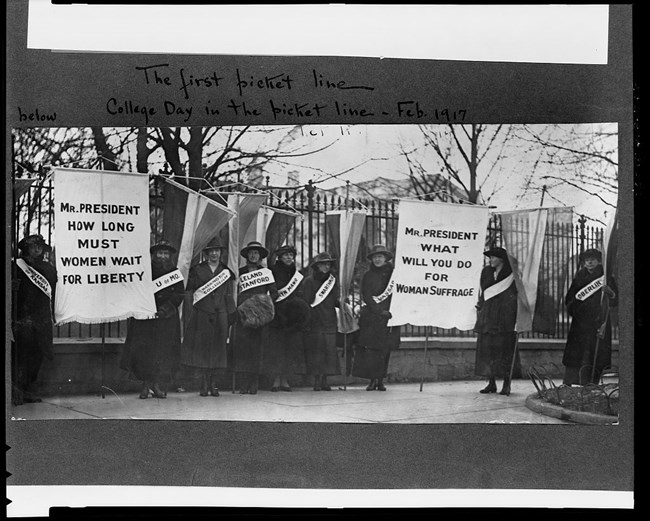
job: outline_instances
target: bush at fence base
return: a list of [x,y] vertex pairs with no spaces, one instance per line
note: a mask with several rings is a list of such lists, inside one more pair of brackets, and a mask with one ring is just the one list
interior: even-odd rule
[[557,387],[537,391],[541,398],[550,403],[572,410],[597,414],[618,416],[619,404],[618,384],[605,384],[601,385],[573,386],[562,385]]
[[553,381],[541,367],[532,367],[527,371],[537,390],[539,397],[547,402],[568,409],[578,411],[611,416],[618,416],[619,408],[619,388],[618,383],[588,384],[584,386],[555,385]]

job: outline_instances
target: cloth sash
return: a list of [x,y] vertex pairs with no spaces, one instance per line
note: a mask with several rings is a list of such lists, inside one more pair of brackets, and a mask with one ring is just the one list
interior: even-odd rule
[[313,308],[320,304],[323,300],[327,297],[334,287],[336,280],[334,276],[330,274],[327,280],[322,284],[320,288],[317,292],[313,301],[310,306]]
[[514,274],[512,273],[499,282],[491,286],[484,290],[484,300],[488,300],[494,297],[508,289],[514,282]]
[[231,272],[227,269],[223,269],[219,274],[211,279],[206,283],[195,291],[193,297],[193,304],[195,304],[208,295],[214,291],[227,281],[231,276]]
[[33,268],[27,264],[25,260],[19,257],[16,261],[17,266],[24,272],[33,284],[37,287],[50,299],[52,298],[52,290],[51,286],[49,282],[43,275]]
[[300,272],[296,271],[290,281],[282,288],[278,292],[278,297],[276,300],[276,302],[282,301],[295,291],[304,277]]
[[605,276],[604,275],[596,279],[585,286],[576,293],[576,298],[581,301],[585,300],[600,289],[601,289],[604,284],[605,280]]
[[185,280],[180,270],[177,269],[160,277],[153,281],[154,287],[154,294],[165,288],[179,282]]
[[252,272],[240,275],[239,284],[239,291],[240,293],[258,286],[269,284],[275,282],[273,275],[270,269],[266,268],[262,268]]
[[388,298],[392,293],[394,286],[394,280],[391,278],[386,288],[380,295],[374,296],[372,298],[375,302],[376,303],[378,304],[382,302]]

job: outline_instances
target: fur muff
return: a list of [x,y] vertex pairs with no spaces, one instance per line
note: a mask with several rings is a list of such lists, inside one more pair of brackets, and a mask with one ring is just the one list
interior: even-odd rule
[[275,310],[273,302],[271,298],[268,294],[257,294],[252,296],[239,305],[237,309],[240,321],[244,327],[255,329],[268,324],[272,321],[275,315]]

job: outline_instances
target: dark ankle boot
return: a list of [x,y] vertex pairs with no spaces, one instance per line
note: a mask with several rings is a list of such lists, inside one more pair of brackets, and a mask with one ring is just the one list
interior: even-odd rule
[[239,393],[242,394],[248,394],[249,390],[249,386],[250,382],[249,377],[246,373],[239,373],[240,386],[240,390]]
[[210,395],[214,397],[218,397],[220,396],[219,391],[217,384],[216,378],[212,377],[210,379],[210,387],[209,391]]
[[496,382],[494,378],[490,378],[489,381],[488,385],[483,389],[479,391],[479,392],[483,394],[492,393],[496,393],[497,389]]
[[376,390],[377,386],[376,380],[374,379],[372,379],[366,388],[367,391],[371,391]]
[[155,398],[163,399],[167,397],[166,393],[162,390],[157,382],[153,382],[152,388],[153,394]]
[[324,391],[331,391],[331,387],[328,385],[327,380],[327,376],[325,375],[322,376],[321,385],[321,389]]
[[257,394],[258,390],[258,374],[257,376],[256,374],[251,377],[250,381],[249,390],[249,394]]
[[377,390],[380,391],[386,391],[386,388],[383,383],[383,378],[381,378],[377,380]]
[[208,388],[209,384],[207,375],[203,374],[202,376],[200,392],[198,393],[203,397],[208,396]]
[[147,399],[149,396],[149,386],[148,382],[144,381],[143,382],[143,386],[139,396],[140,399]]
[[505,377],[504,379],[502,388],[499,394],[509,396],[511,392],[511,381],[509,377]]

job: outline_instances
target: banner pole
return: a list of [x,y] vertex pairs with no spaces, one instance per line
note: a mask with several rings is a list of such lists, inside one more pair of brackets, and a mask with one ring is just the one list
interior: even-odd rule
[[[598,354],[601,337],[597,333],[593,361],[592,365],[590,383],[593,382],[595,375]],[[607,307],[603,323],[601,327],[606,328],[607,321],[609,317],[609,307],[606,303]]]
[[100,326],[101,334],[101,396],[103,400],[105,397],[105,380],[104,382],[105,374],[105,324],[101,322]]
[[235,394],[236,390],[236,373],[232,361],[234,357],[233,351],[234,343],[233,333],[234,331],[234,325],[230,325],[229,328],[228,341],[230,345],[230,351],[231,355],[230,357],[232,369],[232,394]]
[[424,377],[424,373],[426,369],[427,355],[428,348],[429,332],[429,326],[426,326],[425,342],[424,351],[424,360],[423,369],[421,377],[420,388],[420,392],[424,391],[423,390]]
[[347,389],[347,334],[343,332],[343,336],[344,360],[344,385],[343,390],[346,391]]
[[515,343],[513,353],[510,370],[509,373],[509,379],[510,383],[512,381],[512,377],[514,370],[515,361],[518,347],[519,333],[520,332],[517,332],[515,338]]

